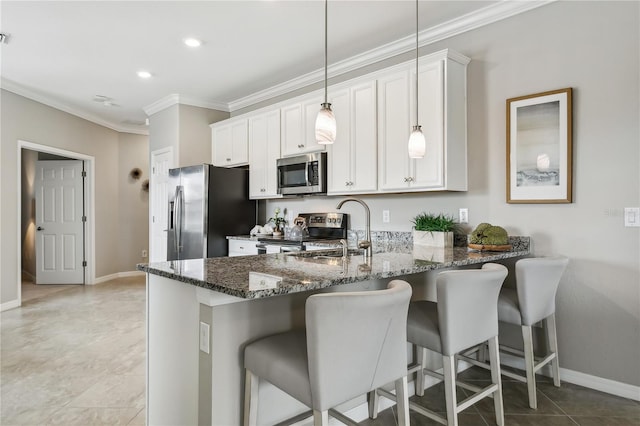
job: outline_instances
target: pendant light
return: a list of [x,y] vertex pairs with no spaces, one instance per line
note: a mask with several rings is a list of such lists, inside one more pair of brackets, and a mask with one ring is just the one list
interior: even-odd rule
[[325,92],[324,103],[321,104],[322,107],[317,116],[315,126],[315,133],[317,144],[333,144],[336,137],[336,120],[333,112],[331,109],[331,105],[328,101],[327,90],[327,54],[328,48],[327,25],[328,0],[325,0],[325,76],[324,80],[325,86]]
[[418,71],[418,0],[416,0],[416,75],[415,88],[416,86],[415,95],[416,102],[415,109],[416,123],[413,129],[408,142],[408,152],[410,158],[423,158],[426,150],[426,142],[425,137],[418,122],[418,98],[419,100],[418,83],[419,78]]

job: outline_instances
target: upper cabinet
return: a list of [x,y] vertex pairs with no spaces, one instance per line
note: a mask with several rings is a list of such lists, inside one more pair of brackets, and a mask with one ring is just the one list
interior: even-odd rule
[[314,96],[294,103],[281,106],[281,151],[282,157],[292,156],[325,150],[325,146],[317,143],[315,137],[315,121],[324,99],[320,96]]
[[376,164],[377,160],[376,97],[376,80],[356,84],[329,93],[329,101],[336,117],[337,127],[337,134],[335,143],[327,146],[328,157],[327,172],[327,192],[332,195],[366,193],[375,192],[377,188]]
[[276,109],[258,114],[248,118],[249,140],[249,195],[251,199],[270,198],[276,198],[282,196],[277,194],[277,171],[276,162],[280,155],[280,110]]
[[248,146],[248,122],[246,118],[230,119],[217,123],[211,124],[212,134],[212,162],[214,166],[229,167],[246,165],[249,163]]
[[407,144],[412,127],[415,123],[415,69],[399,69],[378,79],[378,187],[380,191],[394,192],[444,190],[463,191],[467,190],[466,125],[466,70],[467,58],[449,51],[444,51],[421,59],[419,65],[418,121],[427,141],[425,158],[412,160],[407,153]]
[[[415,61],[409,61],[329,87],[328,94],[337,121],[337,137],[333,145],[319,145],[315,139],[315,120],[324,98],[321,90],[212,125],[214,165],[224,166],[250,165],[250,198],[278,198],[276,159],[326,150],[328,154],[327,177],[327,194],[334,195],[428,191],[467,191],[466,71],[469,58],[450,50],[443,50],[420,58],[418,70],[418,93],[416,87]],[[416,96],[418,105],[418,120],[426,139],[426,155],[421,159],[409,159],[407,144],[415,119]]]

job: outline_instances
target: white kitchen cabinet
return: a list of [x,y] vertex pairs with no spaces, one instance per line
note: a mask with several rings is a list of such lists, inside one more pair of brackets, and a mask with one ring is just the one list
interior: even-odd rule
[[445,190],[465,191],[467,187],[466,128],[466,66],[468,58],[450,51],[443,51],[420,59],[419,67],[418,120],[427,141],[425,158],[419,159],[410,159],[407,152],[407,143],[412,127],[415,123],[415,69],[399,69],[378,79],[378,187],[381,192],[395,192]]
[[242,239],[228,239],[228,256],[231,257],[239,256],[256,255],[258,254],[258,250],[256,246],[258,241],[254,241]]
[[280,110],[276,109],[258,114],[248,118],[249,141],[249,195],[251,199],[278,198],[282,196],[277,194],[277,171],[276,162],[280,155]]
[[328,157],[327,174],[327,191],[329,195],[346,194],[357,194],[375,192],[377,188],[377,140],[376,117],[376,81],[369,81],[361,83],[330,93],[329,100],[332,104],[337,124],[337,135],[335,143],[327,146]]
[[214,166],[231,167],[245,165],[249,164],[248,145],[248,123],[246,118],[232,119],[217,123],[211,124],[212,134],[212,162]]
[[292,156],[314,152],[325,151],[325,145],[321,145],[316,142],[315,135],[315,121],[324,99],[318,95],[310,98],[287,105],[282,106],[280,110],[281,114],[281,151],[282,157]]

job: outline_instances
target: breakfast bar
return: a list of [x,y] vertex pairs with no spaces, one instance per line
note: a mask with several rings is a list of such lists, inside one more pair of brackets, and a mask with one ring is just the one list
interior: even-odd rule
[[[147,424],[196,424],[229,425],[241,424],[243,385],[243,352],[245,344],[263,336],[304,326],[304,305],[307,297],[315,292],[369,290],[384,288],[391,279],[404,279],[413,286],[413,299],[435,300],[435,275],[443,269],[458,268],[476,268],[487,262],[498,262],[510,266],[516,259],[529,255],[529,237],[510,237],[511,250],[502,252],[471,251],[464,247],[437,249],[389,242],[376,244],[371,258],[352,250],[347,257],[339,250],[330,248],[321,251],[171,261],[140,265],[139,269],[147,273]],[[272,424],[304,411],[305,407],[267,383],[260,386],[260,423]],[[364,398],[345,404],[344,410],[363,410]]]

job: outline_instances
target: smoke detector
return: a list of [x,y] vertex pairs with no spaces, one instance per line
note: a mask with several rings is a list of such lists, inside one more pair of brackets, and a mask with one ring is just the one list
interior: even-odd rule
[[107,107],[115,107],[119,106],[118,104],[114,103],[114,99],[110,97],[102,95],[96,95],[93,97],[93,101],[96,102],[100,103]]

